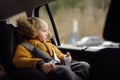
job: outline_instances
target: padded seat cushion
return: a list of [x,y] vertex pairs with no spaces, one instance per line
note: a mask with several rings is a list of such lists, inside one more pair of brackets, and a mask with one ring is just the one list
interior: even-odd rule
[[6,70],[9,71],[9,69],[12,69],[10,68],[12,65],[12,57],[16,47],[17,43],[17,34],[16,29],[13,25],[5,23],[7,22],[5,21],[0,21],[0,56],[3,56],[1,58],[3,59],[1,59],[3,63]]

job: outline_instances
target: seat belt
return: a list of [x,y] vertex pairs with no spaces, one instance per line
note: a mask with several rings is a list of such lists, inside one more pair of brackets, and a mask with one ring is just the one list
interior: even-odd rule
[[31,51],[32,51],[33,54],[37,57],[43,58],[45,62],[48,62],[52,60],[52,58],[45,54],[44,53],[44,52],[39,49],[39,48],[34,46],[27,42],[22,42],[21,44],[25,47]]

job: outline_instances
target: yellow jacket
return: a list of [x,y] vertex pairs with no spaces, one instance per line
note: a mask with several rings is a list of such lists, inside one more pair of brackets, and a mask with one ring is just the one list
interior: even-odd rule
[[[36,56],[32,55],[31,51],[30,51],[22,45],[20,44],[19,44],[16,49],[13,59],[13,64],[18,68],[31,68],[36,69],[36,65],[39,60],[43,60],[43,59],[35,57]],[[28,41],[29,43],[33,45],[38,47],[39,48],[46,54],[53,58],[53,50],[52,52],[53,48],[55,52],[56,52],[57,56],[61,61],[64,60],[64,55],[56,46],[51,43],[49,42],[51,41],[41,42],[40,41],[36,39],[32,39]]]

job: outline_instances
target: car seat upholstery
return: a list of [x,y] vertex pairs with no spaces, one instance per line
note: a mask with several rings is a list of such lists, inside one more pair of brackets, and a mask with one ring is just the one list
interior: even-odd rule
[[5,69],[8,73],[13,69],[12,60],[13,55],[17,44],[17,36],[16,29],[13,25],[9,24],[8,25],[6,21],[0,21],[0,56],[2,56],[1,59],[2,57],[1,61],[2,59],[3,65],[5,68]]

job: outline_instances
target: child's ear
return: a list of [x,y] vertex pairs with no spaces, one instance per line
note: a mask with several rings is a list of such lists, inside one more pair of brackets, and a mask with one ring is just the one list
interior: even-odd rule
[[48,32],[48,39],[51,39],[52,37],[52,33],[50,32]]

